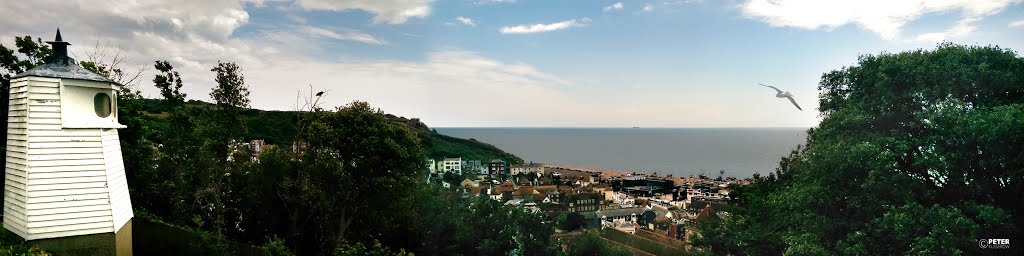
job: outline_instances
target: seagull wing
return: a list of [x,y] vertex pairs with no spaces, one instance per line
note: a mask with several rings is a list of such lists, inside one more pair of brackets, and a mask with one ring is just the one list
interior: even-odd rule
[[795,106],[800,110],[802,111],[802,109],[797,103],[792,96],[787,96],[787,97],[793,104]]
[[760,84],[758,85],[760,85],[771,88],[775,90],[779,93],[783,93],[784,92],[779,89],[773,86],[766,85],[758,83]]

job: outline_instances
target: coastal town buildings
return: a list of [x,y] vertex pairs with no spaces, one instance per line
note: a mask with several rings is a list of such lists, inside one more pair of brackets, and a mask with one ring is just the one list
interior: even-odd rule
[[702,175],[685,177],[663,176],[641,173],[623,173],[531,163],[523,164],[511,164],[501,159],[492,159],[485,164],[479,160],[458,158],[446,158],[436,163],[437,172],[458,174],[458,180],[443,183],[463,192],[464,197],[482,197],[498,201],[508,207],[517,207],[530,212],[536,212],[553,216],[557,215],[578,214],[585,220],[587,228],[610,228],[629,234],[641,233],[684,241],[693,231],[689,227],[700,221],[716,218],[729,218],[729,184],[743,184],[742,180],[721,178],[713,179]]

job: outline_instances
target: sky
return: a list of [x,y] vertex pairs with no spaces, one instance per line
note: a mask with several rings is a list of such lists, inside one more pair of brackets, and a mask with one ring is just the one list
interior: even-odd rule
[[[432,127],[813,127],[819,122],[817,85],[821,74],[855,64],[859,55],[933,48],[942,41],[973,45],[994,45],[1019,51],[1024,48],[1024,0],[950,0],[928,1],[878,0],[708,0],[670,1],[426,0],[240,0],[119,1],[37,0],[3,2],[0,6],[0,43],[11,48],[15,36],[29,35],[51,40],[58,26],[78,60],[105,49],[127,57],[126,70],[148,68],[137,87],[148,97],[160,97],[152,82],[154,60],[167,60],[182,74],[188,98],[207,101],[215,82],[211,69],[219,62],[237,62],[242,68],[253,108],[272,110],[298,110],[311,92],[327,91],[320,104],[329,109],[358,100],[399,116],[419,118]],[[758,83],[769,84],[792,93],[803,112]]]

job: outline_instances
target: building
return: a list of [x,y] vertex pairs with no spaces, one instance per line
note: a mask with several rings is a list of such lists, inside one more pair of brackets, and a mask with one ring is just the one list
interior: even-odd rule
[[478,174],[483,174],[480,172],[486,172],[486,169],[482,164],[480,160],[463,160],[461,165],[463,170],[468,172],[470,171],[475,172]]
[[545,170],[544,166],[539,163],[531,163],[527,164],[519,164],[511,166],[511,175],[517,175],[521,174],[534,173],[539,175],[543,175]]
[[506,174],[506,163],[504,160],[500,159],[495,159],[491,160],[488,166],[488,171],[489,175],[502,175]]
[[462,162],[461,158],[445,158],[442,162],[443,169],[441,170],[444,172],[448,172],[455,173],[461,175],[462,173]]
[[425,166],[426,164],[426,170],[430,171],[428,172],[431,173],[436,173],[437,169],[436,170],[436,165],[435,160],[427,158],[426,161]]
[[533,172],[539,175],[544,175],[545,173],[545,168],[543,164],[537,163],[531,163],[527,165],[527,173]]
[[9,96],[7,156],[5,164],[6,173],[3,227],[31,243],[39,242],[40,246],[56,254],[73,254],[47,245],[64,244],[81,244],[73,250],[88,251],[92,254],[115,254],[119,245],[124,251],[125,242],[130,251],[132,209],[119,142],[118,129],[127,127],[118,123],[116,96],[122,85],[80,67],[67,53],[68,42],[63,42],[59,30],[51,43],[53,53],[44,64],[12,77]]
[[261,150],[265,149],[266,145],[265,141],[264,140],[260,140],[256,139],[258,140],[253,140],[249,143],[250,149],[253,154],[253,155],[257,155]]
[[303,152],[307,149],[308,149],[309,144],[304,141],[305,140],[297,139],[290,147],[291,153],[296,156],[297,156]]
[[577,192],[569,193],[563,196],[562,204],[566,206],[566,211],[573,212],[577,212],[598,211],[603,205],[603,194],[594,192]]

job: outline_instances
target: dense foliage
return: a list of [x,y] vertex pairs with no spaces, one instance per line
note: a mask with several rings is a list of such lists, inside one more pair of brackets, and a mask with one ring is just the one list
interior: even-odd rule
[[[274,117],[275,121],[295,128],[286,132],[292,136],[287,142],[302,141],[305,146],[299,153],[284,145],[267,147],[257,154],[245,147],[231,146],[226,159],[211,153],[228,139],[240,141],[246,135],[209,130],[226,129],[217,119],[223,118],[225,108],[195,102],[182,104],[178,85],[180,78],[169,63],[157,61],[156,68],[162,72],[153,80],[166,99],[160,101],[127,99],[155,111],[134,116],[144,130],[149,129],[145,136],[121,138],[141,140],[147,143],[122,143],[126,145],[155,145],[152,168],[141,168],[131,180],[133,200],[157,216],[176,224],[198,228],[229,239],[263,245],[275,254],[286,255],[292,252],[302,255],[399,254],[404,251],[434,255],[480,254],[474,242],[481,238],[493,237],[484,254],[498,254],[517,249],[531,255],[552,254],[549,238],[551,229],[540,216],[501,206],[494,201],[470,202],[455,193],[424,184],[423,160],[426,156],[418,135],[405,125],[360,101],[331,111],[316,109],[310,112],[267,112],[251,110],[238,110],[239,120],[256,121]],[[500,221],[501,232],[483,234],[469,223],[482,225],[496,220]],[[447,240],[454,236],[434,236],[460,226],[458,236],[468,240],[455,242]],[[471,207],[486,207],[493,214],[474,215]],[[449,247],[460,242],[466,246]]]
[[1021,253],[1021,247],[1014,245],[1009,250],[997,251],[979,248],[978,239],[1001,238],[1020,241],[1024,200],[1024,82],[1024,59],[1012,51],[996,47],[969,47],[943,43],[937,49],[861,56],[857,65],[823,74],[820,84],[820,108],[823,119],[819,126],[809,130],[806,146],[783,158],[776,172],[736,191],[736,203],[744,208],[726,220],[700,223],[701,234],[695,241],[696,245],[717,254],[776,255],[887,255],[904,254],[949,255],[993,253]]

